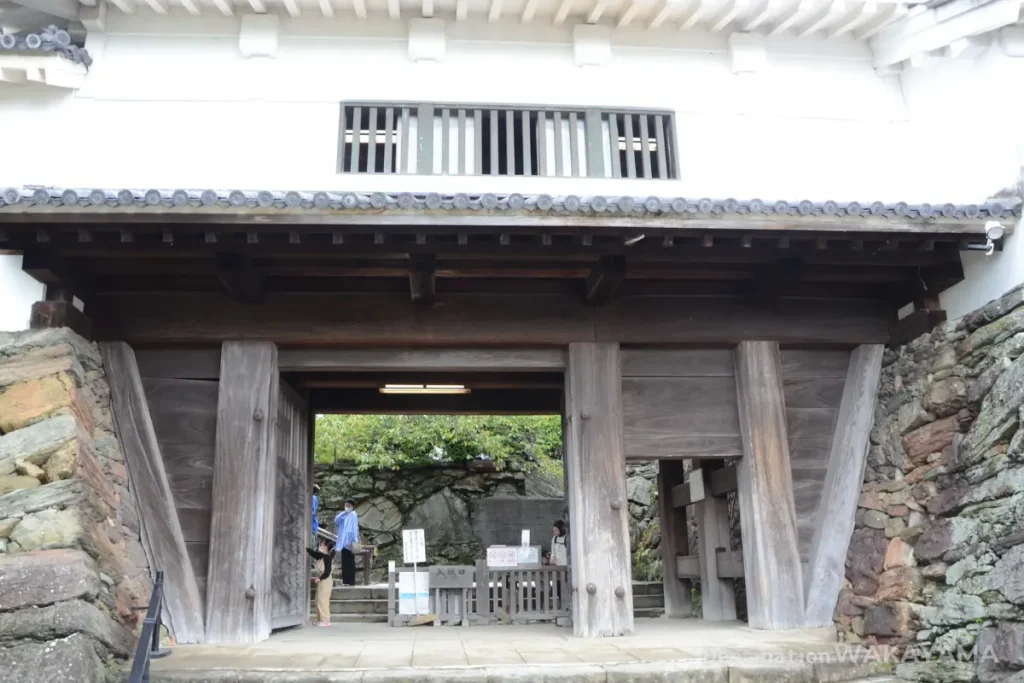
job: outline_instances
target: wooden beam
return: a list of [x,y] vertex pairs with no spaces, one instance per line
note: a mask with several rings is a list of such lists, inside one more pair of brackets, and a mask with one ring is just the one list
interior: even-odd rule
[[736,379],[741,430],[744,454],[738,465],[737,476],[744,555],[745,582],[750,626],[759,629],[783,629],[800,627],[804,621],[802,569],[799,551],[779,347],[777,342],[740,342],[736,350]]
[[677,576],[676,556],[689,554],[686,510],[674,507],[672,499],[672,489],[685,481],[682,461],[663,460],[658,463],[658,495],[661,543],[660,548],[662,564],[665,613],[668,618],[681,618],[693,616],[693,610],[691,590],[692,586],[690,579]]
[[39,282],[46,285],[60,288],[72,296],[77,297],[84,302],[88,302],[92,298],[93,286],[87,279],[73,269],[61,254],[36,248],[25,249],[22,258],[22,270]]
[[30,312],[30,329],[42,329],[67,327],[86,339],[92,339],[92,321],[74,306],[72,300],[47,300],[33,303]]
[[257,269],[248,255],[229,252],[221,252],[216,255],[216,268],[217,276],[229,294],[238,302],[247,304],[260,303],[265,298],[264,275]]
[[413,303],[425,305],[433,303],[436,291],[436,275],[435,260],[433,256],[425,255],[414,257],[411,261],[409,275],[411,299]]
[[799,280],[805,271],[804,265],[800,259],[794,258],[786,258],[773,263],[767,264],[757,269],[747,294],[746,300],[749,306],[772,306],[777,300],[785,289]]
[[205,349],[140,349],[135,352],[137,363],[142,377],[147,378],[195,379],[218,379],[220,374],[220,358],[221,352],[219,348],[209,348]]
[[701,575],[700,564],[700,558],[696,555],[680,555],[675,557],[675,572],[677,577],[691,579],[700,579]]
[[633,602],[622,424],[621,368],[619,348],[616,343],[570,343],[566,383],[566,429],[565,458],[569,487],[571,563],[574,635],[590,638],[627,635],[634,631]]
[[[710,470],[705,477],[700,478],[699,489],[700,493],[699,497],[695,497],[695,490],[698,486],[693,472],[697,472],[701,470],[694,470],[691,474],[690,481],[671,487],[670,498],[674,507],[678,509],[698,502],[708,497],[724,497],[727,493],[738,490],[736,478],[736,466],[732,465]],[[662,463],[670,461],[662,460]]]
[[600,262],[593,267],[586,280],[583,300],[588,305],[602,305],[608,302],[619,288],[625,278],[625,257],[611,255],[601,257]]
[[498,414],[520,414],[531,415],[556,414],[560,411],[562,390],[558,389],[479,389],[463,395],[441,394],[380,394],[378,389],[311,389],[310,396],[313,410],[319,413],[358,414],[475,414],[479,415]]
[[439,348],[435,349],[383,349],[379,350],[333,349],[284,349],[279,352],[279,367],[281,372],[343,371],[348,372],[403,372],[407,371],[452,372],[563,372],[566,366],[566,351],[559,349],[466,349]]
[[740,579],[744,578],[744,574],[743,555],[742,551],[729,551],[722,547],[715,549],[717,576],[721,579]]
[[806,627],[831,625],[834,611],[845,574],[845,563],[863,478],[884,351],[883,345],[861,345],[852,352],[831,447],[812,538],[810,556],[804,581],[806,589]]
[[165,580],[164,597],[167,622],[177,643],[204,643],[203,606],[194,572],[188,554],[181,527],[133,350],[124,342],[111,342],[99,345],[110,390],[111,408],[118,438],[123,449],[142,529],[143,540],[151,570],[164,572]]
[[273,537],[275,521],[276,459],[275,425],[278,411],[279,389],[276,345],[265,342],[223,342],[217,417],[207,596],[207,642],[221,644],[241,644],[258,642],[269,637],[271,629]]
[[[697,524],[698,554],[700,560],[702,611],[704,619],[708,621],[731,621],[736,619],[736,602],[733,580],[720,578],[718,571],[718,561],[717,548],[730,549],[730,535],[727,500],[723,498],[706,497],[695,503],[694,510]],[[720,461],[710,461],[702,469],[691,472],[691,481],[695,476],[710,487],[710,468],[720,465]]]

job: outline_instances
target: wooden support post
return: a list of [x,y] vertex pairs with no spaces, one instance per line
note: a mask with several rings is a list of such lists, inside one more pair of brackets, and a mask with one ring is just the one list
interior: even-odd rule
[[854,526],[854,519],[862,485],[884,349],[882,345],[861,345],[852,352],[840,406],[839,416],[833,438],[823,487],[816,517],[807,571],[804,581],[806,588],[806,626],[813,627],[831,625],[834,611],[845,574],[845,561]]
[[805,622],[801,563],[799,553],[779,349],[777,342],[740,342],[736,350],[736,375],[739,415],[744,454],[739,463],[737,474],[749,625],[758,629],[783,629],[800,627]]
[[567,429],[565,456],[569,486],[567,493],[572,530],[570,534],[573,593],[573,622],[575,636],[602,637],[630,634],[634,628],[630,549],[627,518],[620,354],[618,343],[570,343],[565,392]]
[[661,547],[665,612],[667,618],[678,618],[691,617],[693,613],[691,589],[692,583],[689,579],[677,578],[676,556],[689,555],[686,512],[686,507],[674,508],[671,491],[673,487],[685,481],[682,460],[660,460],[659,464],[658,479],[658,496],[661,534]]
[[269,637],[271,626],[271,587],[275,506],[275,424],[278,412],[279,388],[276,345],[265,342],[224,342],[222,349],[217,421],[207,596],[207,642],[222,644],[254,643]]
[[164,597],[168,624],[175,640],[180,643],[200,643],[204,641],[203,608],[197,583],[189,557],[133,350],[123,342],[103,343],[100,348],[111,396],[111,406],[118,437],[124,451],[135,501],[139,509],[143,541],[151,569],[164,571],[165,579]]
[[[728,504],[726,499],[708,495],[693,505],[697,523],[698,553],[700,560],[702,612],[706,621],[731,621],[737,619],[734,585],[732,580],[719,578],[717,563],[717,548],[730,549],[730,539],[728,513]],[[710,488],[710,468],[715,466],[709,463],[703,463],[702,469],[691,472],[691,478],[695,476],[703,476],[706,490]]]

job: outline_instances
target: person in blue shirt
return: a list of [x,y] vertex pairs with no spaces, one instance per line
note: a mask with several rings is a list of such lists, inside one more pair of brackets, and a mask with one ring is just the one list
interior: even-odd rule
[[337,547],[341,549],[342,586],[355,586],[355,552],[359,544],[358,516],[354,509],[356,500],[349,498],[345,502],[343,511],[336,516],[335,523],[338,528],[338,534]]
[[317,536],[319,528],[319,524],[317,516],[319,499],[318,498],[318,494],[320,490],[320,486],[313,484],[312,507],[312,534],[313,542],[317,544]]

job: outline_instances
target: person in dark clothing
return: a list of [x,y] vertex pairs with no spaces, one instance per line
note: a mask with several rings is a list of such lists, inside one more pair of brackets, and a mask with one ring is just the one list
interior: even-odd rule
[[358,516],[354,509],[356,502],[354,498],[349,498],[344,505],[344,510],[336,516],[335,521],[338,528],[337,537],[337,545],[341,550],[342,586],[355,586],[355,554],[360,552]]
[[315,573],[312,579],[317,586],[316,595],[317,626],[326,627],[330,626],[330,600],[333,587],[332,562],[335,555],[334,544],[330,541],[322,540],[317,551],[309,547],[306,552],[316,560]]

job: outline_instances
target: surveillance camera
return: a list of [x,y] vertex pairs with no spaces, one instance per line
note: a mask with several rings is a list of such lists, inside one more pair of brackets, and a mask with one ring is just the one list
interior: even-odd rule
[[1003,225],[996,221],[987,221],[985,228],[985,233],[987,238],[992,241],[1001,239],[1005,233],[1005,229]]

